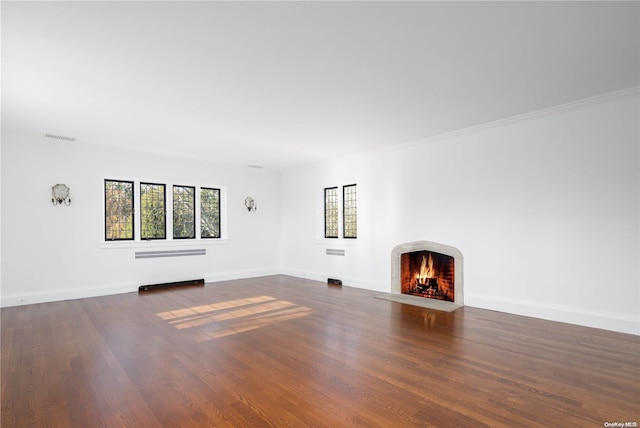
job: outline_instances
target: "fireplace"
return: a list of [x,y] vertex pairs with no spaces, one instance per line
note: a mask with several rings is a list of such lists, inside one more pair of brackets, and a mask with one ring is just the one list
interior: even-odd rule
[[463,261],[461,252],[454,247],[429,241],[418,241],[397,245],[392,252],[392,276],[391,293],[396,294],[403,294],[463,304]]
[[455,277],[455,262],[454,257],[436,252],[423,250],[401,254],[401,293],[447,301],[455,302],[455,291],[454,287]]

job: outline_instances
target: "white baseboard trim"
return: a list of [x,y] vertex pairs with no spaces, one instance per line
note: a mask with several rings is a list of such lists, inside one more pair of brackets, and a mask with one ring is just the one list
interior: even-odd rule
[[352,277],[345,277],[341,275],[335,275],[324,273],[303,271],[289,268],[283,268],[280,273],[286,275],[304,279],[308,279],[326,283],[328,278],[333,278],[342,280],[343,285],[346,286],[380,292],[390,292],[390,282],[386,281],[385,282],[365,280]]
[[[137,292],[140,285],[177,281],[181,281],[181,278],[169,279],[164,280],[155,278],[151,279],[109,286],[103,286],[89,287],[81,289],[71,289],[47,291],[32,293],[5,295],[1,292],[0,308],[59,301],[79,299],[125,293]],[[257,270],[214,273],[202,276],[198,275],[193,276],[200,278],[204,277],[205,282],[215,282],[256,277],[274,275],[282,273],[279,268]]]
[[225,272],[212,273],[208,275],[205,275],[205,282],[217,282],[234,280],[241,279],[260,277],[265,276],[278,275],[282,273],[279,268],[272,268],[268,269],[248,270],[239,271]]
[[561,305],[553,305],[494,296],[480,296],[466,292],[465,297],[465,305],[485,309],[554,321],[614,331],[636,335],[640,335],[640,317],[631,315],[607,312],[589,311],[579,308]]
[[109,295],[133,292],[137,292],[139,284],[119,284],[121,285],[94,287],[79,289],[70,289],[31,293],[8,295],[7,297],[3,292],[0,302],[0,307],[4,308],[8,307],[59,301],[70,300]]

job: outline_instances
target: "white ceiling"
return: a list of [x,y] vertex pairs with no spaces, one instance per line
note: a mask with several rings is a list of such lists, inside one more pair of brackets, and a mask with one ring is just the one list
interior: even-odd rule
[[60,2],[2,2],[2,134],[43,137],[47,133],[77,138],[77,144],[102,145],[282,170],[344,154],[350,154],[393,145],[640,85],[640,2]]

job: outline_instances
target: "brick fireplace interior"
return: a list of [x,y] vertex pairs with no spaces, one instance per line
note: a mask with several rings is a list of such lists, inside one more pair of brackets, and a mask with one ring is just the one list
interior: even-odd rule
[[454,302],[455,300],[455,262],[454,257],[447,255],[431,251],[415,251],[402,254],[400,262],[401,288],[401,293],[428,298]]

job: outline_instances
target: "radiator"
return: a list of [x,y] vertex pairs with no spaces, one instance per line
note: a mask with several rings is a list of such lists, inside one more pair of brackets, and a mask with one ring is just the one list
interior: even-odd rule
[[160,288],[168,287],[187,286],[200,285],[204,285],[205,283],[204,279],[193,279],[195,280],[190,280],[174,282],[155,284],[145,285],[139,286],[139,292],[143,291],[147,291]]
[[170,250],[148,251],[135,251],[135,259],[153,258],[172,257],[195,256],[206,255],[206,249],[186,249],[184,250]]
[[326,249],[326,255],[343,256],[345,255],[345,250],[343,249]]

